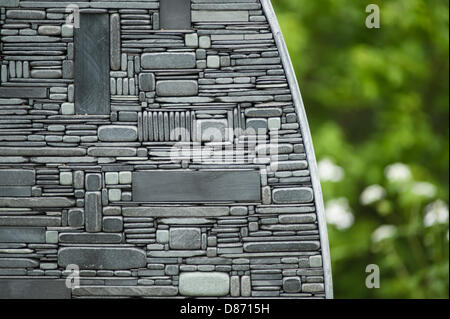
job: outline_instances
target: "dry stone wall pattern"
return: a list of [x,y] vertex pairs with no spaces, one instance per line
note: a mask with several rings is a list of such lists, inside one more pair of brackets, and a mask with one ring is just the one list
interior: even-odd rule
[[[298,89],[288,81],[288,70],[275,37],[273,17],[267,15],[267,0],[191,0],[189,13],[179,8],[173,12],[185,16],[178,21],[167,16],[175,0],[98,1],[72,1],[0,0],[0,298],[70,298],[124,296],[168,297],[173,296],[296,297],[329,297],[327,244],[318,205],[322,200],[310,168],[315,162],[308,154],[301,123],[306,123],[296,105],[293,91]],[[68,290],[64,281],[71,273],[66,267],[73,264],[80,266],[80,287]],[[69,16],[80,13],[79,26],[73,24]],[[184,29],[169,30],[172,22]],[[186,19],[190,19],[191,27],[186,29]]]

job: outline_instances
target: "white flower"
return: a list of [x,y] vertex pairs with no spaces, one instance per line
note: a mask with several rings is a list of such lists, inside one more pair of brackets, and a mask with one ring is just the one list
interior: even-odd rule
[[373,232],[371,236],[372,242],[379,242],[385,239],[391,238],[392,237],[396,234],[397,230],[396,226],[392,225],[381,225]]
[[318,168],[319,176],[321,181],[325,181],[338,182],[342,180],[345,174],[343,168],[337,165],[331,160],[329,158],[325,158],[318,163]]
[[388,165],[385,170],[385,175],[389,181],[394,182],[401,182],[410,180],[412,176],[409,166],[405,164],[401,163],[393,163],[395,164]]
[[416,195],[431,198],[435,196],[437,192],[436,186],[430,183],[426,182],[416,182],[412,187],[412,192]]
[[376,184],[375,185],[371,185],[369,186],[361,193],[360,198],[360,202],[364,205],[369,205],[378,201],[384,198],[386,194],[386,193],[385,189],[381,186]]
[[331,200],[326,203],[325,210],[327,222],[336,226],[339,230],[343,230],[347,229],[353,225],[354,221],[354,217],[348,202],[347,198],[340,198]]
[[433,226],[437,224],[443,224],[448,223],[449,219],[449,210],[448,206],[444,201],[440,200],[436,200],[425,207],[425,211],[424,222],[425,227],[429,227]]

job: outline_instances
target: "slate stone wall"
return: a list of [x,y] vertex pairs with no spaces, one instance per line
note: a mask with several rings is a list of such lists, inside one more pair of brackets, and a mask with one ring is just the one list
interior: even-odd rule
[[[325,297],[324,270],[315,198],[299,120],[274,36],[259,0],[191,0],[192,30],[160,30],[159,0],[48,2],[29,0],[0,0],[0,15],[0,287],[0,297],[32,296],[36,283],[44,293],[45,287],[65,297],[151,296]],[[80,268],[81,286],[67,293],[64,282],[71,273],[66,267],[75,264]],[[67,6],[72,3],[79,7],[81,16],[80,30],[67,23]],[[83,24],[91,27],[93,33],[83,31]]]

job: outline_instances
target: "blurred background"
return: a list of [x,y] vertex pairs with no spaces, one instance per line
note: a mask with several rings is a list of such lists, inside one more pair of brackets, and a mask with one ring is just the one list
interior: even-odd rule
[[[366,0],[272,0],[288,46],[299,81],[313,138],[324,195],[331,253],[335,298],[449,298],[449,293],[449,27],[449,0],[402,0],[388,1]],[[365,27],[366,5],[376,3],[381,9],[381,29],[369,29]],[[366,267],[369,263],[380,266],[381,277],[379,289],[366,289]]]

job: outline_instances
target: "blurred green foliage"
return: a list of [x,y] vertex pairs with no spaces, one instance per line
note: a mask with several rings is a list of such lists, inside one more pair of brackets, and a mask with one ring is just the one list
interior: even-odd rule
[[[345,0],[272,0],[283,31],[299,80],[319,164],[327,216],[332,262],[335,298],[449,298],[448,186],[449,182],[449,2],[445,0],[401,0],[389,1],[369,0],[365,1]],[[369,29],[365,27],[366,6],[371,3],[377,4],[381,11],[381,29]],[[368,290],[365,285],[367,264],[379,264],[381,275],[381,288]]]

